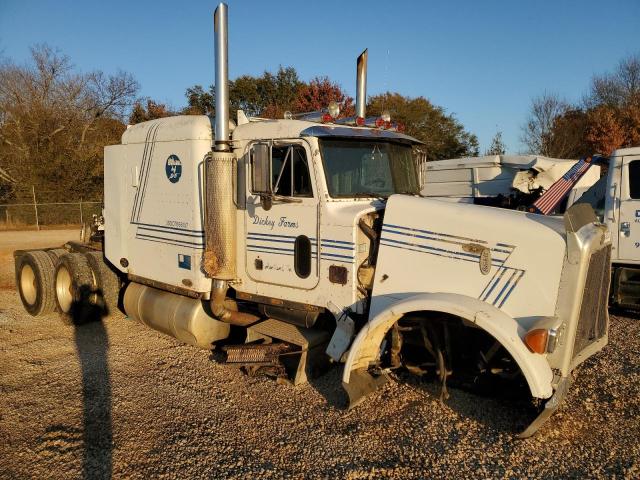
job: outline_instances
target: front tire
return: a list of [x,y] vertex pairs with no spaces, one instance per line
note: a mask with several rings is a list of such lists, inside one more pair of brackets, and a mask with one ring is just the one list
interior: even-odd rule
[[25,309],[30,315],[35,316],[45,315],[54,311],[56,306],[55,302],[54,283],[54,263],[50,256],[44,251],[31,251],[23,254],[18,257],[16,264],[16,283],[21,300]]

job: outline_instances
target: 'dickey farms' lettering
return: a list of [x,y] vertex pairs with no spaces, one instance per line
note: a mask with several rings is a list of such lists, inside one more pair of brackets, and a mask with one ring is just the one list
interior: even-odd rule
[[283,228],[289,228],[298,229],[299,225],[298,221],[292,220],[285,216],[281,216],[278,220],[271,218],[268,216],[262,217],[258,215],[253,215],[253,224],[256,225],[267,226],[271,231],[276,225],[276,221],[278,227]]

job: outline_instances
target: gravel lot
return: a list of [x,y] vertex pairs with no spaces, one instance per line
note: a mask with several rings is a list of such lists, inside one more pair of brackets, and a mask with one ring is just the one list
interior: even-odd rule
[[15,247],[55,245],[77,236],[76,230],[41,232],[0,232],[0,478],[106,478],[110,476],[132,478],[381,478],[470,477],[547,478],[640,477],[640,319],[612,315],[609,347],[582,367],[564,405],[538,435],[524,442],[513,438],[513,432],[522,427],[526,406],[506,399],[479,397],[453,388],[446,404],[439,403],[437,387],[407,377],[402,383],[391,382],[353,411],[343,410],[347,398],[341,389],[339,367],[307,386],[295,388],[264,378],[248,378],[238,371],[212,362],[208,353],[179,343],[116,314],[102,322],[78,327],[63,324],[56,316],[33,318],[24,312],[14,288],[11,252]]

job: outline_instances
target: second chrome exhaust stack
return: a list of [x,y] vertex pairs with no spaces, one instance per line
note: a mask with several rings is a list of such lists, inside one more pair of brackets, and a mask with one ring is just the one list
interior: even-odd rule
[[365,49],[357,59],[357,79],[356,102],[356,118],[366,118],[366,94],[367,72],[368,49]]

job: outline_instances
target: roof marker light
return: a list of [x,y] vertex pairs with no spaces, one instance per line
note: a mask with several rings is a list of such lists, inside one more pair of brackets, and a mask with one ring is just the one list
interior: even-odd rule
[[339,116],[340,112],[340,108],[338,104],[334,101],[333,101],[329,103],[328,108],[328,113],[332,118],[336,118]]

